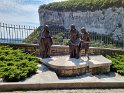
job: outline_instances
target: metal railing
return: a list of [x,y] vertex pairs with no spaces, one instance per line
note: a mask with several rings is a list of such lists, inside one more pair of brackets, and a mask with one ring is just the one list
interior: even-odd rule
[[26,26],[18,25],[14,25],[10,24],[0,23],[0,42],[3,43],[22,43],[22,41],[30,35],[36,28],[37,27]]
[[[39,39],[39,34],[41,30],[40,29],[42,28],[36,27],[27,26],[15,25],[11,25],[3,23],[0,23],[0,43],[38,43]],[[103,34],[99,34],[95,32],[89,32],[90,34],[90,41],[91,39],[90,46],[92,47],[96,47],[113,48],[119,48],[124,49],[124,39],[123,37],[121,41],[119,40],[115,40],[111,35]],[[55,45],[66,45],[68,44],[69,34],[67,29],[64,29],[61,27],[54,28],[56,27],[50,27],[50,31],[52,35],[53,39]]]

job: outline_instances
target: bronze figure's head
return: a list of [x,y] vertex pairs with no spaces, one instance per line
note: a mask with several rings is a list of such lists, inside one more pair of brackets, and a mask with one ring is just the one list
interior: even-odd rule
[[45,25],[44,27],[44,31],[48,31],[49,28],[48,25]]
[[82,27],[81,30],[82,33],[86,33],[86,28],[84,27]]
[[75,29],[75,25],[73,24],[71,24],[71,29]]

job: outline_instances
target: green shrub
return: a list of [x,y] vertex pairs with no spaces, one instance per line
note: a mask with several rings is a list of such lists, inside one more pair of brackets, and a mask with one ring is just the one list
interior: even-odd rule
[[38,68],[37,64],[38,60],[36,57],[30,54],[25,53],[21,50],[18,49],[14,50],[14,49],[7,46],[0,46],[0,78],[3,78],[3,80],[8,81],[19,81],[24,79],[34,74]]
[[58,45],[67,45],[68,43],[68,38],[67,40],[64,34],[64,33],[61,32],[55,35],[53,35],[53,44]]
[[124,75],[124,55],[120,55],[110,56],[107,55],[106,57],[111,60],[112,60],[112,62],[111,71],[115,71],[120,74],[123,75]]

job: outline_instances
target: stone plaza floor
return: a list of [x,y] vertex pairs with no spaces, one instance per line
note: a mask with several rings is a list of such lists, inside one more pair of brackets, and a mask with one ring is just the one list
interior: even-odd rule
[[[60,83],[64,82],[68,83],[75,82],[114,82],[118,81],[116,82],[122,82],[120,81],[124,82],[124,76],[118,75],[120,74],[113,72],[108,73],[110,74],[105,74],[93,75],[90,73],[83,74],[79,76],[71,77],[58,77],[56,73],[52,71],[49,70],[46,66],[39,64],[39,66],[38,64],[39,68],[37,72],[38,73],[30,77],[25,80],[18,82],[19,83],[23,82],[26,83],[55,83],[53,82],[59,83],[60,81]],[[7,82],[2,82],[2,81],[1,79],[0,83],[5,83]]]
[[124,89],[77,89],[75,90],[46,90],[32,91],[19,91],[5,92],[0,92],[3,93],[124,93]]
[[49,82],[47,83],[52,82],[50,83],[55,82],[69,82],[67,83],[72,82],[96,82],[94,81],[99,82],[110,82],[123,81],[124,83],[124,76],[118,75],[120,74],[113,72],[108,73],[110,74],[105,74],[93,75],[89,73],[83,74],[79,76],[73,77],[58,77],[55,72],[49,70],[46,66],[42,65],[39,64],[39,70],[37,72],[37,74],[36,74],[31,77],[26,79],[26,80],[20,82],[35,83],[45,83]]
[[[71,86],[71,83],[76,83],[74,82],[78,83],[93,82],[93,83],[96,82],[124,82],[124,76],[118,75],[120,74],[113,72],[108,73],[110,74],[105,74],[93,75],[90,73],[83,74],[79,76],[73,77],[58,77],[56,73],[52,71],[49,70],[46,66],[39,64],[39,68],[37,72],[38,73],[30,77],[25,80],[18,82],[17,83],[17,84],[21,83],[28,84],[42,84],[51,83],[49,84],[58,83],[70,83]],[[61,90],[57,90],[58,88],[55,90],[40,90],[30,91],[32,90],[26,91],[20,91],[4,92],[0,92],[3,93],[124,93],[124,89],[84,89],[86,88],[82,89],[76,89],[64,90],[66,89]],[[4,82],[0,81],[0,85],[5,84],[3,83],[7,83],[8,82]]]

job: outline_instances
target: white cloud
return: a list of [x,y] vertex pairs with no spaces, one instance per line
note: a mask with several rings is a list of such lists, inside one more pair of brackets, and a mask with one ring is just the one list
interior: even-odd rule
[[39,25],[39,21],[38,10],[39,5],[46,3],[55,2],[62,1],[64,0],[0,0],[0,22],[10,23],[11,24],[15,24],[28,25],[37,26]]
[[[11,0],[11,2],[7,0],[5,0],[3,1],[5,2],[0,2],[0,22],[2,22],[14,24],[22,24],[27,25],[29,24],[30,26],[30,23],[33,23],[37,25],[39,24],[38,18],[38,14],[37,9],[38,9],[38,5],[29,4],[25,5],[27,4],[24,5],[16,2],[16,0]],[[7,1],[9,2],[7,3],[6,1]]]

